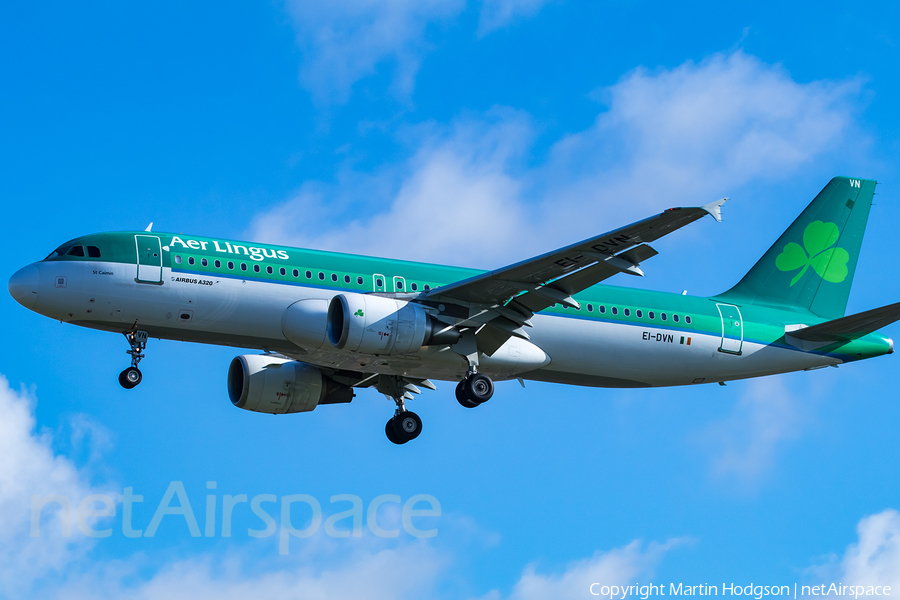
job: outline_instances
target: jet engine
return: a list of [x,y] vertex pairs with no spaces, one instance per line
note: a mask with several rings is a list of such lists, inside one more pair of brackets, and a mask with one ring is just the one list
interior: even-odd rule
[[415,353],[424,345],[456,344],[460,337],[459,331],[432,318],[420,304],[379,296],[351,293],[336,295],[330,302],[327,317],[327,338],[336,349],[366,354],[389,355]]
[[355,395],[352,388],[334,381],[326,376],[316,367],[302,362],[265,355],[243,355],[233,358],[228,373],[227,384],[230,400],[237,407],[256,412],[281,414],[312,411],[318,404],[349,403]]

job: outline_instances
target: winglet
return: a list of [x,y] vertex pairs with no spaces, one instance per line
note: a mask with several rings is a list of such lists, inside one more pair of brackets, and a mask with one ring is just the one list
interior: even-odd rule
[[721,207],[729,198],[726,197],[716,201],[707,204],[702,206],[701,208],[706,211],[712,216],[714,217],[717,222],[722,222]]
[[153,224],[151,221],[144,231],[147,232],[151,232]]

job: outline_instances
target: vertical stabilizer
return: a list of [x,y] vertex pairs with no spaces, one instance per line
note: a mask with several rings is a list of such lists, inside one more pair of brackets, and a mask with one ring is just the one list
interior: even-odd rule
[[834,177],[736,286],[719,297],[738,304],[752,304],[805,309],[824,319],[836,319],[844,315],[876,184],[874,180],[840,177]]

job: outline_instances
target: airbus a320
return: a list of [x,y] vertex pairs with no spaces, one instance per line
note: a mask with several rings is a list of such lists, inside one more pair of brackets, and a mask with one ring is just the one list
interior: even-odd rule
[[236,356],[227,373],[227,393],[234,406],[256,412],[278,414],[313,411],[318,405],[350,402],[360,388],[373,388],[394,400],[396,409],[384,428],[388,439],[398,445],[418,437],[423,423],[405,404],[423,388],[436,389],[432,380],[456,381],[456,398],[464,408],[476,408],[493,397],[494,381],[516,379],[595,387],[632,388],[705,384],[832,366],[892,353],[893,342],[877,330],[900,318],[900,303],[844,316],[876,183],[871,180],[834,177],[759,261],[733,288],[712,297],[698,297],[600,284],[616,274],[643,275],[639,265],[658,253],[648,244],[708,215],[720,222],[723,199],[697,208],[674,208],[621,228],[488,273],[469,269],[178,234],[137,231],[91,234],[64,243],[47,257],[16,272],[8,283],[9,292],[23,307],[63,322],[125,335],[132,362],[118,377],[126,390],[142,382],[141,363],[149,337],[255,349],[263,353]]

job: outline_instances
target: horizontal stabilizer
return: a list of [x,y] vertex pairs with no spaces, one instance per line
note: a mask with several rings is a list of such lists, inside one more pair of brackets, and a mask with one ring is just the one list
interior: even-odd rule
[[850,341],[871,333],[900,319],[900,302],[829,321],[790,332],[790,336],[796,339],[812,342],[827,342]]

